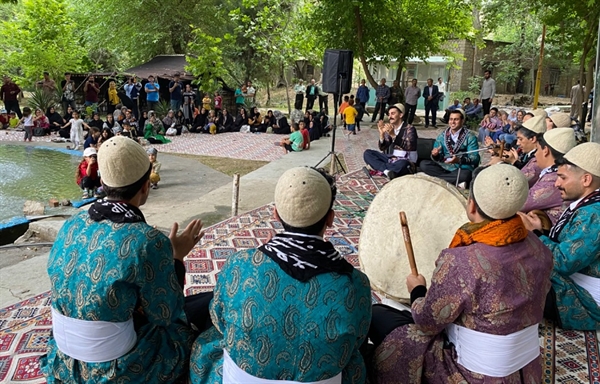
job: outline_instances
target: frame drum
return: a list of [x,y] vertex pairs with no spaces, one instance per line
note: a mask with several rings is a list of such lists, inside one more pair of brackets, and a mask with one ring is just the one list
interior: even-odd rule
[[435,267],[435,263],[441,251],[448,247],[457,229],[469,221],[466,214],[467,199],[454,186],[440,179],[424,175],[408,175],[393,180],[385,185],[372,202],[368,210],[363,223],[359,243],[359,259],[362,271],[369,277],[372,288],[387,297],[400,301],[410,300],[410,294],[406,287],[405,278],[411,272],[399,217],[400,210],[406,213],[418,271],[430,282]]

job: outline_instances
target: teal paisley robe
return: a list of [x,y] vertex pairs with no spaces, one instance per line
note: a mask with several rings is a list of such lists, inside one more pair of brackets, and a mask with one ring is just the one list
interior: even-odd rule
[[59,351],[53,337],[49,338],[47,355],[40,357],[41,368],[50,383],[172,383],[187,372],[190,351],[195,335],[188,325],[183,308],[184,299],[182,290],[176,278],[170,241],[165,235],[143,222],[118,224],[105,220],[96,223],[90,219],[87,212],[82,212],[66,222],[60,231],[49,256],[48,271],[52,288],[52,306],[60,313],[68,317],[92,321],[124,322],[131,318],[134,311],[141,309],[147,321],[141,326],[136,322],[137,342],[131,351],[116,360],[100,363],[86,363],[72,358]]
[[581,207],[576,210],[560,233],[556,242],[545,236],[541,237],[542,242],[552,251],[554,258],[554,266],[551,276],[552,287],[556,293],[557,305],[563,328],[579,330],[600,330],[600,307],[586,290],[574,283],[569,276],[577,272],[600,279],[600,203],[594,203],[589,205]]
[[214,326],[199,336],[193,346],[190,366],[191,382],[195,383],[222,383],[223,351],[224,347],[239,367],[251,375],[265,379],[310,382],[328,379],[342,372],[343,383],[364,383],[366,378],[365,365],[358,349],[366,338],[371,318],[371,296],[368,278],[356,269],[349,276],[332,273],[320,274],[303,283],[286,274],[275,262],[258,249],[241,251],[231,256],[218,276],[218,280],[210,310]]

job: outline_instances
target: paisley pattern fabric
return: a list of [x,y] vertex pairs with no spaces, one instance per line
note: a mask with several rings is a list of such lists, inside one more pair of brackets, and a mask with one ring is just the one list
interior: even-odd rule
[[230,257],[219,275],[210,310],[214,327],[203,333],[194,343],[190,365],[191,382],[196,383],[222,383],[223,348],[227,350],[234,362],[247,373],[264,379],[309,382],[327,379],[342,373],[344,383],[364,383],[366,378],[364,362],[358,350],[367,335],[371,314],[370,286],[367,276],[355,269],[351,275],[332,273],[320,274],[303,283],[293,278],[281,270],[278,264],[257,249],[240,251]]
[[528,184],[530,188],[534,185],[539,178],[541,171],[537,163],[537,159],[535,157],[531,157],[527,163],[521,169],[521,171],[524,175],[528,181]]
[[564,211],[570,203],[570,201],[566,202],[562,200],[560,192],[555,186],[557,175],[556,171],[550,171],[539,178],[530,188],[527,201],[521,210],[524,212],[529,212],[533,210],[542,210],[548,215],[553,225],[556,223]]
[[545,236],[540,237],[544,244],[552,251],[554,258],[554,266],[551,277],[552,286],[556,293],[557,304],[563,328],[581,330],[600,330],[600,308],[588,292],[573,282],[569,276],[577,272],[600,279],[600,202],[577,208],[558,236],[558,243]]
[[[399,327],[390,333],[376,350],[373,362],[377,383],[480,383],[493,384],[522,383],[519,371],[503,378],[491,377],[471,372],[458,364],[454,345],[444,343],[446,338],[444,329],[449,324],[453,323],[481,332],[497,335],[511,334],[542,321],[545,298],[550,286],[549,278],[552,267],[552,255],[536,236],[530,233],[524,241],[498,247],[477,243],[468,246],[443,250],[436,262],[436,267],[426,296],[415,300],[412,305],[412,312],[415,324]],[[542,375],[541,359],[538,357],[522,369],[525,384],[541,383]]]
[[[463,127],[461,130],[459,138],[455,144],[450,135],[450,129],[448,128],[443,132],[438,135],[434,144],[434,148],[441,148],[439,159],[434,160],[440,160],[439,165],[446,170],[451,172],[455,171],[460,167],[461,169],[474,170],[478,165],[480,161],[480,157],[479,152],[474,152],[480,148],[476,137],[471,131]],[[468,160],[468,164],[455,164],[445,163],[443,159],[452,157],[454,153],[466,152],[468,151],[472,152],[464,156]]]
[[183,308],[183,292],[176,278],[170,241],[165,235],[143,222],[117,224],[107,220],[95,222],[90,219],[87,212],[82,212],[66,222],[60,231],[49,256],[48,271],[52,288],[52,306],[63,315],[73,318],[92,321],[125,322],[135,313],[142,312],[145,319],[142,323],[136,321],[137,343],[130,352],[115,360],[101,363],[87,363],[76,360],[59,351],[53,338],[49,338],[47,355],[40,358],[41,368],[50,383],[172,383],[187,372],[190,351],[195,336],[188,325]]

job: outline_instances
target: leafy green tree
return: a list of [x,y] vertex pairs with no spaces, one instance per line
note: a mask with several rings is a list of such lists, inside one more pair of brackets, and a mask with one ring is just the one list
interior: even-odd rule
[[395,60],[399,64],[398,75],[402,72],[406,61],[412,57],[427,59],[430,55],[439,53],[453,55],[452,50],[444,48],[444,44],[448,39],[465,37],[472,29],[472,6],[467,2],[459,0],[409,0],[401,1],[391,0],[369,1],[322,0],[315,3],[314,12],[306,22],[315,25],[314,31],[328,48],[352,49],[360,61],[371,85],[375,88],[377,84],[370,72],[369,65],[373,63],[380,63],[386,65]]
[[65,0],[22,0],[16,7],[12,8],[14,13],[7,15],[6,19],[0,23],[0,39],[4,43],[3,57],[0,61],[0,71],[14,75],[17,79],[31,83],[40,79],[43,71],[47,71],[57,80],[65,70],[82,70],[82,58],[85,57],[85,52],[78,39],[76,31],[77,27],[72,18],[71,9]]

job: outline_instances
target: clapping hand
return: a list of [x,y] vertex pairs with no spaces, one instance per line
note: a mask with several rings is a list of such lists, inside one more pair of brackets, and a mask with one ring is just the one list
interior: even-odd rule
[[173,258],[177,260],[183,261],[184,258],[202,238],[204,234],[202,230],[202,221],[197,219],[190,222],[181,235],[178,235],[178,223],[173,224],[169,237],[173,250]]

